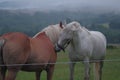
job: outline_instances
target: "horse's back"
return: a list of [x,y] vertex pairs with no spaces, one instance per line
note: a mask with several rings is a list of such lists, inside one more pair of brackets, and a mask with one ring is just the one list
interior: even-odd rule
[[[2,38],[4,38],[6,41],[5,46],[8,47],[10,46],[11,48],[13,45],[13,49],[16,49],[16,47],[20,47],[22,46],[22,47],[26,48],[30,45],[30,41],[28,36],[22,33],[18,32],[11,32],[13,33],[8,33],[3,35]],[[17,45],[18,45],[19,46],[17,46]],[[24,45],[25,46],[23,46],[23,45]]]
[[5,43],[3,49],[3,57],[6,64],[18,64],[25,63],[25,62],[27,59],[29,55],[30,48],[30,44],[29,37],[26,35],[22,33],[18,32],[11,32],[13,33],[8,33],[3,35],[2,38],[5,39]]

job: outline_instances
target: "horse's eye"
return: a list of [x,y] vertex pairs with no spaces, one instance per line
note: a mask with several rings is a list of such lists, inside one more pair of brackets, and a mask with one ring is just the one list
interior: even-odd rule
[[66,39],[65,41],[66,43],[70,41],[70,39]]

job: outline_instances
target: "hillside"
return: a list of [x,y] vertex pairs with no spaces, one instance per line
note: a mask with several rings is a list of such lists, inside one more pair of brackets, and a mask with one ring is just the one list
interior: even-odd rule
[[29,36],[33,36],[34,35],[42,29],[47,26],[51,24],[56,24],[60,22],[60,21],[67,20],[67,22],[72,22],[70,21],[76,20],[80,22],[80,24],[86,27],[91,30],[97,30],[103,32],[106,36],[109,43],[119,43],[120,41],[120,26],[119,28],[120,22],[120,15],[118,13],[114,13],[114,12],[98,14],[99,13],[84,12],[78,11],[74,12],[70,11],[57,11],[45,12],[41,12],[33,10],[2,10],[1,8],[0,13],[0,34],[2,34],[8,32],[16,31],[23,32],[29,35]]

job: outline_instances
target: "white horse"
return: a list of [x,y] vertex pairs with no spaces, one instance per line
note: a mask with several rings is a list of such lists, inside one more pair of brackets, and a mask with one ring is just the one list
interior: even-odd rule
[[90,31],[83,27],[81,27],[81,25],[77,22],[73,21],[75,22],[72,22],[66,25],[62,32],[61,32],[58,42],[56,46],[56,50],[64,49],[68,44],[67,50],[68,48],[69,57],[71,62],[70,65],[70,80],[73,80],[74,70],[75,63],[78,61],[83,61],[83,62],[85,66],[85,75],[84,80],[89,80],[89,75],[90,77],[89,73],[90,71],[89,67],[90,69],[90,62],[95,62],[95,80],[101,80],[102,73],[103,61],[105,57],[106,49],[106,39],[104,35],[100,32],[96,31]]
[[37,35],[38,37],[41,32],[45,32],[46,34],[55,46],[56,42],[57,43],[60,32],[63,30],[64,26],[62,23],[63,22],[58,23],[60,24],[50,25],[42,30],[43,31],[38,32],[35,36],[33,36],[34,39]]

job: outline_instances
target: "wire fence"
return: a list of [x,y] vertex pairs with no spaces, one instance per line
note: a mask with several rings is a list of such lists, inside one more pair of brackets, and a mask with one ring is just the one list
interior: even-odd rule
[[[77,61],[72,62],[64,61],[66,62],[62,62],[50,63],[39,63],[25,64],[20,64],[22,63],[18,64],[0,64],[0,66],[33,66],[42,65],[55,64],[65,64],[76,63],[80,63],[84,61]],[[108,59],[104,60],[95,60],[85,61],[83,62],[91,62],[89,63],[96,62],[101,62],[99,61],[108,62],[120,62],[120,59]]]

